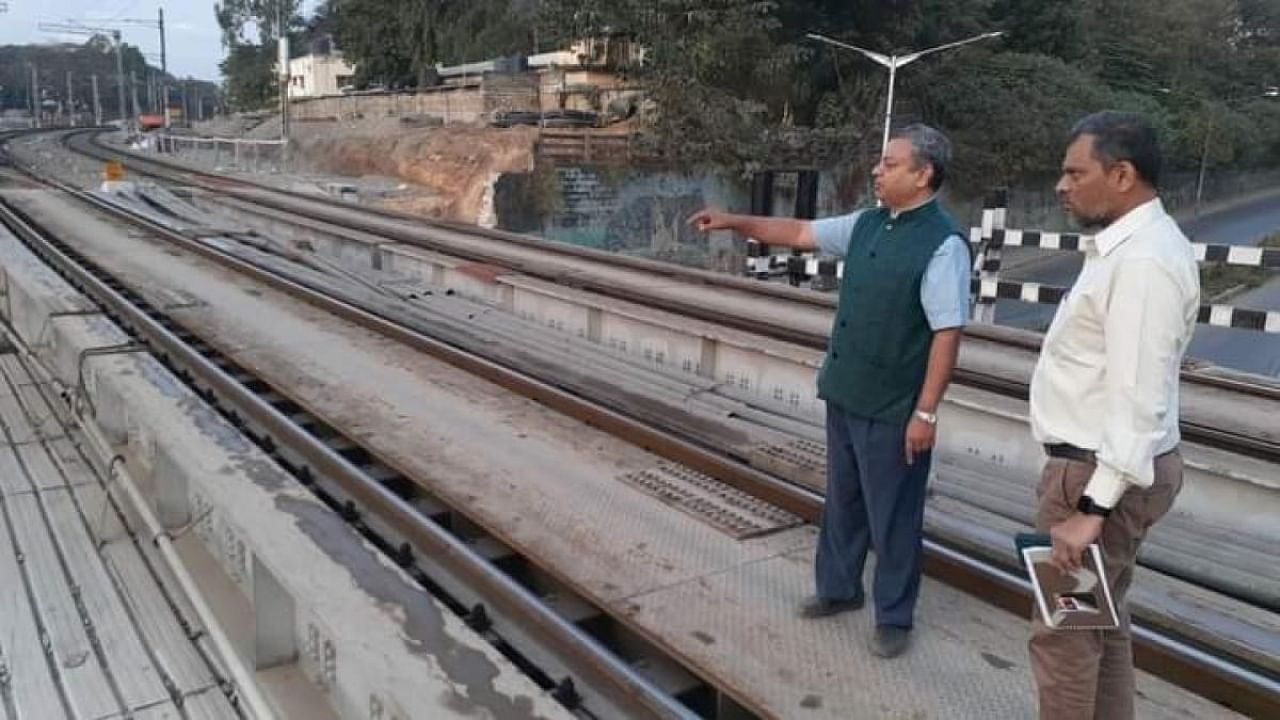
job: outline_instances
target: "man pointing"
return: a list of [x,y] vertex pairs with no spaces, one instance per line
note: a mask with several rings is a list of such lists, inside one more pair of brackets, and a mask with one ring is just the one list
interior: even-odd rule
[[695,214],[690,222],[701,231],[729,229],[770,245],[819,250],[845,259],[839,302],[824,364],[818,379],[818,394],[826,402],[827,488],[816,559],[816,595],[800,607],[801,616],[814,619],[860,608],[865,600],[862,575],[868,550],[874,547],[877,557],[872,590],[877,626],[870,650],[881,657],[895,657],[907,649],[921,578],[923,510],[939,405],[951,377],[969,308],[969,254],[960,229],[935,198],[950,165],[950,145],[943,133],[921,124],[896,130],[874,172],[876,194],[884,206],[817,221],[735,215],[708,210]]

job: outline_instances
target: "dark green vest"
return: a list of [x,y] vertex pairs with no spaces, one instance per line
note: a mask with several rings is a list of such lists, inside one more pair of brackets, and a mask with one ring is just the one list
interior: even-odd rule
[[826,357],[818,381],[819,397],[851,414],[884,421],[905,422],[913,410],[925,378],[932,335],[920,298],[923,276],[934,253],[951,234],[964,234],[934,199],[924,205],[893,218],[885,207],[865,211],[854,227],[845,260],[839,301]]

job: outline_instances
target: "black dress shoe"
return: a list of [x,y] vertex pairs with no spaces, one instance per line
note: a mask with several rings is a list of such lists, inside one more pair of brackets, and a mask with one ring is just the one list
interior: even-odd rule
[[902,654],[908,648],[910,637],[910,629],[893,626],[882,625],[876,627],[875,633],[870,644],[871,653],[882,658],[893,658]]
[[863,607],[865,599],[861,598],[850,600],[829,600],[814,596],[805,600],[801,605],[798,612],[799,616],[806,619],[815,619],[829,616],[845,612],[857,610]]

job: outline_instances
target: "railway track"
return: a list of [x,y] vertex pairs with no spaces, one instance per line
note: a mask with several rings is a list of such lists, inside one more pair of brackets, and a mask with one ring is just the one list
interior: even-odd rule
[[[444,221],[422,219],[379,209],[359,208],[365,219],[315,197],[186,169],[179,169],[151,159],[104,145],[92,132],[69,133],[63,138],[70,150],[102,160],[120,160],[140,173],[221,194],[280,212],[300,215],[353,231],[381,235],[398,242],[588,290],[610,297],[639,302],[685,316],[819,350],[826,349],[828,322],[801,326],[783,321],[794,310],[834,310],[835,298],[831,295],[642,259],[622,257],[598,251]],[[1039,349],[1040,335],[996,326],[972,325],[966,328],[966,346],[985,347],[992,354],[1019,353],[1025,356],[1026,370],[1020,373],[997,372],[987,367],[967,366],[963,357],[955,372],[955,383],[1022,401],[1028,397],[1029,367]],[[556,267],[558,259],[622,269],[657,280],[717,288],[746,297],[765,298],[778,309],[768,316],[752,315],[704,305],[659,291],[638,291],[637,286],[619,287],[608,279],[577,271],[568,276]],[[1183,439],[1237,454],[1280,463],[1280,433],[1256,427],[1246,432],[1231,425],[1232,417],[1201,417],[1184,413],[1182,425]],[[1219,370],[1188,368],[1181,374],[1188,387],[1227,396],[1280,402],[1280,384]],[[456,243],[433,243],[396,225],[407,221],[454,233],[534,250],[552,259],[543,263],[531,262],[483,247],[466,247]]]
[[[194,381],[208,399],[231,404],[229,418],[250,430],[261,445],[297,472],[302,480],[327,496],[344,516],[370,534],[396,561],[410,566],[441,551],[448,557],[463,552],[466,543],[420,526],[423,518],[411,508],[438,501],[421,497],[421,489],[390,469],[356,441],[302,411],[281,392],[264,384],[149,307],[130,289],[86,267],[26,219],[9,211],[10,221],[46,259],[93,296],[172,364],[179,375]],[[822,500],[816,493],[784,483],[744,464],[532,378],[276,276],[164,228],[131,216],[123,218],[188,250],[258,279],[316,306],[374,330],[607,431],[632,438],[661,455],[724,480],[811,521],[816,520]],[[1280,685],[1263,671],[1208,653],[1172,634],[1141,627],[1135,630],[1140,662],[1149,669],[1250,714],[1273,713],[1280,707]],[[1028,597],[1025,581],[1003,568],[962,553],[947,544],[931,541],[928,545],[930,574],[1012,611],[1025,613]],[[641,678],[626,672],[626,663],[595,656],[569,634],[547,644],[579,661],[561,665],[588,687],[609,689],[659,715],[691,711],[689,706],[673,706]],[[424,570],[419,577],[427,588],[500,588],[509,585],[469,565],[465,570],[445,568],[452,581],[441,583]],[[533,620],[534,634],[569,631],[543,612],[505,605],[513,600],[491,600],[516,627]],[[120,212],[101,200],[66,187],[62,188],[106,212]],[[493,611],[454,603],[466,617],[494,615]],[[691,689],[694,705],[710,691],[704,687]],[[476,592],[457,589],[459,597]],[[541,679],[554,685],[552,675]]]

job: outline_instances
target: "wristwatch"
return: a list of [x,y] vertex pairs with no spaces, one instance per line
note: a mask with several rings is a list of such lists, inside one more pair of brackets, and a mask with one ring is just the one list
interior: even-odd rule
[[1083,514],[1099,516],[1105,518],[1110,515],[1112,509],[1098,505],[1089,495],[1082,495],[1077,503],[1076,507],[1077,511]]
[[918,419],[932,426],[936,426],[938,419],[936,414],[924,411],[925,410],[915,409],[913,415]]

